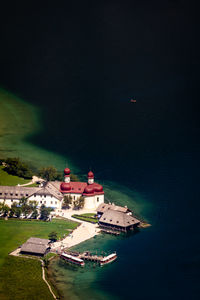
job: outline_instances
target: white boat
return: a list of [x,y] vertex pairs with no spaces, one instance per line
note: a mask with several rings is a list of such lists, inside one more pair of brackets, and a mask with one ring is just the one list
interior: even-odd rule
[[65,253],[61,253],[60,258],[61,258],[70,263],[82,266],[86,265],[85,264],[83,260],[79,258]]
[[109,263],[117,259],[117,254],[115,253],[113,253],[109,255],[100,260],[100,264],[101,266]]

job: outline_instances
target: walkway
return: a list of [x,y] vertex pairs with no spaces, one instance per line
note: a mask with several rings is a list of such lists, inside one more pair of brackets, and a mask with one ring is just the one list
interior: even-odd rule
[[81,223],[77,228],[64,239],[61,241],[56,242],[52,244],[52,247],[51,247],[53,251],[57,250],[59,253],[62,249],[67,248],[69,248],[85,241],[91,238],[100,233],[100,228],[99,230],[98,224],[94,224],[80,220],[73,218],[72,215],[76,213],[76,214],[91,213],[95,212],[96,211],[88,210],[83,210],[75,211],[71,209],[67,210],[61,210],[56,214],[58,215],[77,222]]
[[20,185],[19,183],[18,186],[26,186],[31,185],[39,181],[41,181],[39,182],[45,181],[45,180],[36,176],[33,176],[31,181],[25,184]]

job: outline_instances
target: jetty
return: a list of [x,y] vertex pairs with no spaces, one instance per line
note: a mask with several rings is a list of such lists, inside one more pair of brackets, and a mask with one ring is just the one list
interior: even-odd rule
[[116,252],[115,252],[111,254],[106,256],[94,254],[90,254],[92,253],[88,251],[86,251],[82,253],[71,251],[69,251],[65,254],[72,257],[77,260],[78,259],[80,260],[94,262],[99,264],[102,265],[109,263],[115,260],[116,260],[117,256]]

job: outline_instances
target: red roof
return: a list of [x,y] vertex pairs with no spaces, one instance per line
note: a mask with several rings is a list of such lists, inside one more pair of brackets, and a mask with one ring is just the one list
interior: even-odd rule
[[70,190],[66,190],[62,188],[62,185],[66,183],[61,183],[60,187],[60,191],[66,193],[64,192],[69,193],[69,192],[71,193],[75,193],[82,194],[84,190],[87,185],[87,183],[81,182],[71,182],[66,184],[70,186]]
[[68,183],[64,182],[60,184],[60,191],[63,192],[67,192],[71,191],[71,187],[70,183]]
[[91,171],[89,171],[88,174],[88,178],[94,178],[94,173]]
[[70,171],[71,172],[69,168],[65,168],[64,171],[65,176],[66,175],[70,175]]
[[60,186],[60,192],[63,193],[69,193],[82,194],[86,196],[104,194],[103,189],[103,188],[100,184],[96,183],[92,184],[88,184],[84,182],[74,182],[66,183],[62,182]]
[[83,194],[83,195],[87,196],[88,195],[92,196],[90,195],[95,195],[104,194],[103,189],[103,188],[100,184],[94,183],[92,184],[87,185],[87,186],[84,191]]

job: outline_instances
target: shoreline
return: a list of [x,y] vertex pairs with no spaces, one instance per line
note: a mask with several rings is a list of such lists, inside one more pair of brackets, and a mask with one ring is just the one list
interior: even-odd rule
[[[31,104],[27,103],[19,98],[0,88],[0,100],[5,101],[1,97],[2,90],[7,96],[11,98],[9,101],[9,109],[5,106],[0,115],[4,116],[2,124],[6,120],[3,130],[0,125],[0,132],[1,134],[0,141],[4,148],[0,149],[2,156],[23,157],[25,161],[37,163],[42,166],[54,163],[55,166],[62,169],[66,162],[66,158],[56,153],[52,152],[33,144],[27,140],[27,136],[32,136],[38,133],[42,129],[40,117],[40,112],[38,108]],[[143,204],[144,200],[139,193],[130,190],[124,186],[117,184],[114,182],[106,182],[105,185],[107,185],[106,190],[108,196],[111,202],[116,201],[117,204],[125,203],[136,211],[143,210]],[[95,225],[85,222],[86,224],[91,224],[84,227],[81,225],[79,226],[84,236],[80,240],[76,235],[72,237],[67,236],[64,242],[60,242],[60,246],[72,247],[80,244],[83,242],[88,241],[99,233],[95,231]],[[90,225],[94,226],[90,228],[91,230],[89,237],[86,232]],[[76,171],[79,169],[70,163],[70,167]],[[13,112],[19,104],[20,109],[16,110],[13,118]],[[81,223],[85,221],[79,221],[72,218],[71,220]],[[28,119],[24,119],[24,115],[28,115]],[[60,291],[55,284],[55,289]],[[28,126],[24,127],[24,123],[28,124]],[[134,201],[136,197],[138,201]],[[2,103],[0,102],[0,109]],[[11,117],[11,123],[9,122]]]

